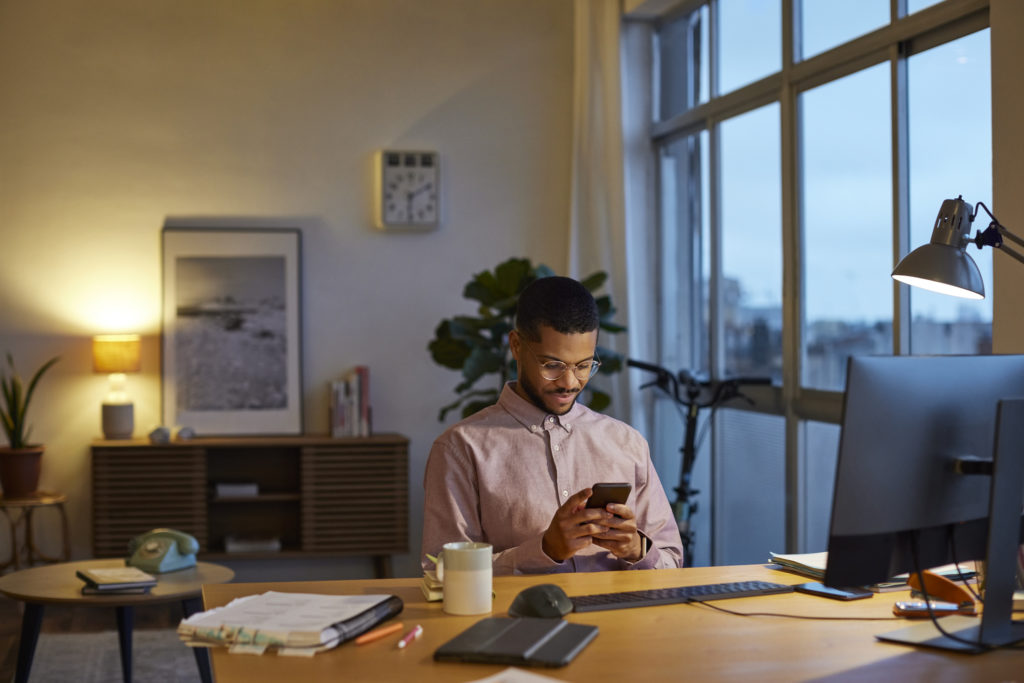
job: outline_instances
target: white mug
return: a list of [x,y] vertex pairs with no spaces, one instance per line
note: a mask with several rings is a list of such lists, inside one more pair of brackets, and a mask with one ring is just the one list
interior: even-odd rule
[[443,611],[455,615],[477,615],[492,612],[492,546],[486,543],[476,542],[452,542],[445,544],[438,556],[436,571],[438,579],[443,583]]

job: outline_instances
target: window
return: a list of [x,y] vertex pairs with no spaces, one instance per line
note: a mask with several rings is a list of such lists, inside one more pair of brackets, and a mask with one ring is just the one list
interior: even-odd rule
[[[752,388],[753,406],[739,400],[700,420],[705,431],[694,476],[698,495],[696,563],[762,562],[770,551],[819,551],[826,541],[847,358],[852,354],[988,352],[991,348],[991,301],[965,302],[905,290],[888,276],[905,249],[925,243],[942,200],[960,193],[972,204],[992,201],[988,15],[955,0],[776,1],[710,0],[690,3],[653,23],[652,95],[656,104],[651,140],[657,159],[660,365],[716,378],[762,374],[774,378],[773,389]],[[678,446],[683,435],[675,405],[661,404],[654,409],[652,450],[670,498],[679,476]],[[991,250],[971,252],[987,282],[991,282]]]

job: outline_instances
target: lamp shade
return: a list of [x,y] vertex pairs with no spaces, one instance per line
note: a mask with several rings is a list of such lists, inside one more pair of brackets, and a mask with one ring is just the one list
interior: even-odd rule
[[123,373],[138,372],[140,368],[140,336],[135,334],[121,334],[117,335],[98,335],[93,338],[93,371],[99,373]]
[[914,250],[899,263],[892,273],[893,278],[904,283],[940,293],[970,299],[981,300],[985,295],[983,279],[976,264],[964,249],[940,244],[929,243]]
[[944,294],[977,300],[984,298],[984,284],[978,267],[965,250],[970,241],[969,234],[973,207],[960,197],[943,201],[934,226],[930,242],[912,251],[900,261],[892,273],[894,280]]

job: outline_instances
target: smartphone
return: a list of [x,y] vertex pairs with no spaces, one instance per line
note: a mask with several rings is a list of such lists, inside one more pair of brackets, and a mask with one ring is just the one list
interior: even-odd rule
[[809,582],[797,585],[793,588],[799,592],[840,600],[853,600],[871,597],[874,593],[867,589],[854,587],[850,588],[834,588],[826,586],[819,582]]
[[631,490],[631,484],[627,483],[596,483],[591,487],[593,492],[586,504],[586,508],[605,508],[608,503],[625,504]]
[[[922,600],[913,600],[911,601],[897,601],[894,605],[893,612],[895,616],[910,617],[921,617],[926,618],[930,617],[927,604]],[[960,611],[960,606],[955,603],[931,600],[932,612],[937,616],[942,616],[956,613]]]

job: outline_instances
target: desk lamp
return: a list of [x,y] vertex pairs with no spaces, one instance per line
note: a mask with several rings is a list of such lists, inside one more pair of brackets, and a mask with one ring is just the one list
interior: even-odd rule
[[1003,244],[1004,237],[1018,245],[1024,246],[1024,240],[1012,234],[1000,223],[983,203],[978,202],[977,206],[985,210],[991,219],[989,226],[983,231],[978,230],[974,238],[970,238],[970,225],[978,214],[971,204],[964,201],[961,195],[954,199],[944,200],[939,211],[929,243],[918,247],[901,260],[892,273],[894,280],[940,293],[965,298],[979,300],[984,298],[984,284],[976,264],[966,252],[966,246],[973,242],[979,250],[984,246],[998,248],[1024,264],[1024,255]]
[[102,405],[102,426],[105,439],[131,439],[134,430],[133,403],[128,397],[125,390],[126,378],[124,373],[140,371],[140,336],[135,334],[123,334],[121,335],[99,335],[93,338],[93,370],[98,373],[109,373],[109,392]]

